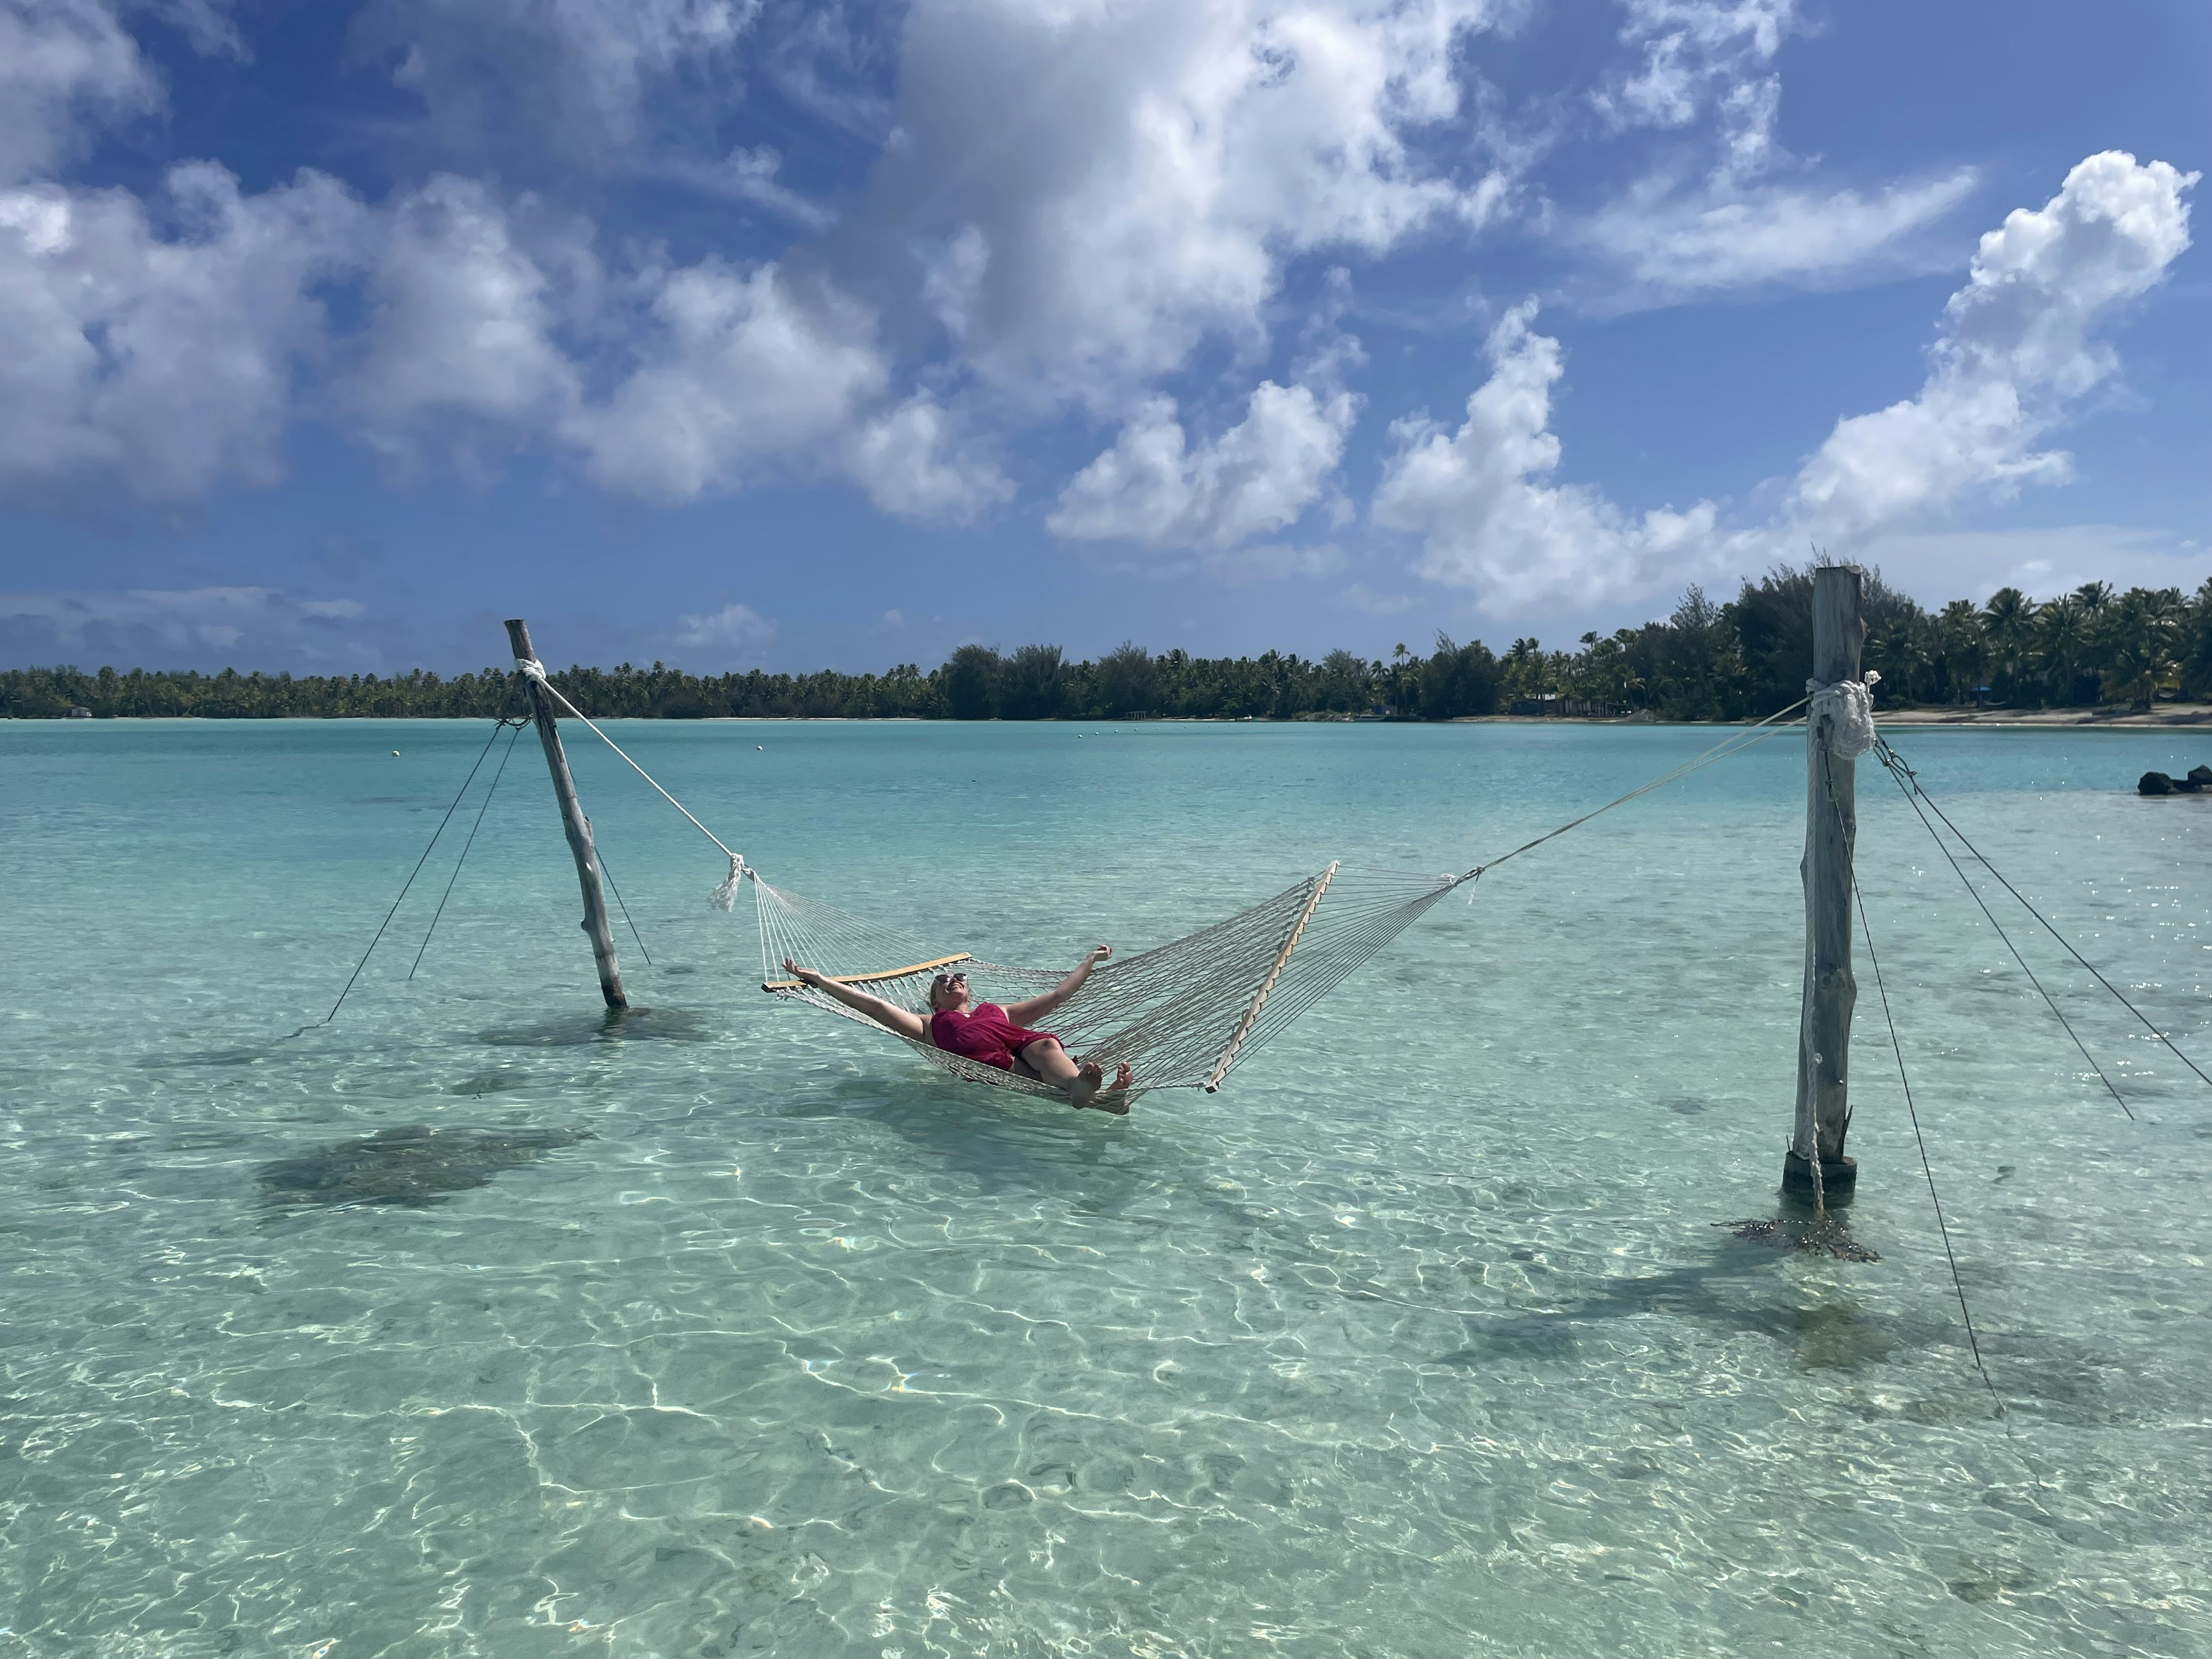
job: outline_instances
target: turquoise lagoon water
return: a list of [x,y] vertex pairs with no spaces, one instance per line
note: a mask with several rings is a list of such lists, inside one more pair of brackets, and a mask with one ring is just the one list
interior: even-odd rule
[[[459,723],[114,724],[0,726],[0,1656],[1292,1655],[2202,1654],[2212,1650],[2212,1232],[2205,1195],[2212,1097],[2039,942],[2030,954],[2135,1108],[2125,1119],[2044,1011],[1879,772],[1864,768],[1861,873],[2002,1422],[1973,1368],[1864,961],[1855,1062],[1862,1266],[1740,1243],[1719,1223],[1771,1213],[1790,1109],[1800,956],[1801,743],[1786,736],[1510,865],[1430,918],[1214,1095],[1155,1095],[1121,1122],[960,1086],[847,1027],[762,997],[750,920],[712,912],[713,850],[585,738],[573,745],[584,796],[653,964],[622,935],[636,1018],[603,1022],[542,763],[525,738],[416,977],[405,974],[452,864],[438,854],[337,1022],[313,1030],[486,735]],[[623,740],[774,880],[1017,962],[1152,942],[1256,898],[1328,859],[1439,870],[1474,863],[1693,753],[1713,732],[1644,728],[646,724]],[[2212,800],[2135,799],[2135,775],[2212,758],[2201,735],[1945,732],[1899,737],[1963,826],[2152,1012],[2207,1054]]]

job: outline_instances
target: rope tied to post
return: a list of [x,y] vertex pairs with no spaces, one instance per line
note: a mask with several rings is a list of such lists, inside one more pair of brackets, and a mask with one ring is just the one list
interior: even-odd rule
[[1873,690],[1881,678],[1878,671],[1868,670],[1862,679],[1826,682],[1808,678],[1806,683],[1808,727],[1817,732],[1825,731],[1825,740],[1831,751],[1843,758],[1853,759],[1873,750],[1879,739],[1873,712]]
[[726,911],[732,909],[736,892],[748,869],[741,854],[730,848],[664,787],[603,730],[553,685],[540,661],[519,656],[514,659],[516,669],[604,741],[608,747],[730,860],[729,874],[709,896],[715,908]]
[[715,909],[726,912],[732,910],[741,882],[749,872],[741,855],[732,854],[728,875],[710,894],[710,902]]

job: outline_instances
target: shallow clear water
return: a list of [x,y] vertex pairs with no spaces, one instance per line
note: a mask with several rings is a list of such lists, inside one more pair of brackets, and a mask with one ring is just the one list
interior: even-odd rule
[[[1861,870],[1881,961],[2003,1424],[1973,1368],[1864,958],[1855,1057],[1856,1232],[1878,1264],[1771,1253],[1715,1224],[1773,1212],[1795,1060],[1802,748],[1786,736],[1510,864],[1432,915],[1214,1095],[1154,1095],[1120,1122],[959,1086],[848,1027],[761,997],[750,922],[710,911],[714,850],[577,732],[579,783],[653,966],[620,935],[636,1018],[603,1022],[543,765],[526,735],[416,977],[406,970],[453,866],[439,853],[335,1023],[284,1038],[325,1012],[487,734],[463,724],[0,724],[0,1655],[1148,1655],[1733,1654],[1806,1641],[1832,1654],[2203,1654],[2212,1643],[2212,1330],[2206,1187],[2212,1096],[2022,927],[2024,947],[2138,1115],[2126,1120],[2036,999],[1878,770],[1863,766]],[[1705,747],[1712,732],[1616,728],[629,725],[623,740],[773,880],[1012,961],[1068,962],[1095,940],[1141,945],[1255,900],[1329,858],[1441,870],[1487,857]],[[1899,739],[1965,829],[2153,1014],[2207,1052],[2212,799],[2137,800],[2132,778],[2212,758],[2172,734],[1939,732]]]

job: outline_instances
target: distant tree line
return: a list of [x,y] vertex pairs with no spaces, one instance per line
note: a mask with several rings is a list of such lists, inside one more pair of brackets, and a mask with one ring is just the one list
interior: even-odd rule
[[[1518,710],[1600,714],[1647,710],[1670,720],[1759,719],[1800,698],[1811,658],[1810,569],[1782,567],[1719,604],[1692,586],[1666,620],[1582,638],[1579,649],[1546,652],[1535,638],[1516,639],[1504,654],[1439,635],[1426,656],[1399,645],[1389,659],[1370,660],[1342,649],[1312,661],[1291,653],[1211,659],[1125,644],[1094,660],[1070,661],[1056,645],[1025,645],[1012,652],[965,644],[934,671],[903,664],[881,675],[737,673],[698,677],[665,667],[571,668],[551,678],[568,698],[594,717],[1228,718],[1306,719],[1379,714],[1429,720]],[[1872,576],[1866,584],[1867,663],[1883,675],[1882,702],[2035,707],[2124,703],[2142,708],[2159,697],[2212,696],[2212,580],[2187,598],[2176,589],[2116,591],[2098,582],[2040,605],[2008,586],[1980,607],[1961,599],[1931,613]],[[447,679],[424,670],[385,678],[49,668],[0,671],[0,717],[62,717],[80,708],[97,716],[302,717],[489,717],[523,710],[520,677],[496,667]]]

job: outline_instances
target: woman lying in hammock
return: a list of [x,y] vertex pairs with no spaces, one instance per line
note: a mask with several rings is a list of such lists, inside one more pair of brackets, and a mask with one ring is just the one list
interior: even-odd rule
[[1024,1028],[1029,1020],[1043,1018],[1068,1000],[1084,985],[1097,965],[1111,957],[1110,947],[1100,945],[1052,990],[1006,1007],[991,1002],[971,1006],[967,975],[958,972],[938,974],[929,990],[930,1018],[846,985],[787,958],[782,966],[794,978],[864,1014],[901,1036],[1063,1090],[1075,1109],[1094,1108],[1118,1115],[1127,1114],[1131,1068],[1124,1062],[1109,1085],[1098,1062],[1071,1059],[1055,1035]]

